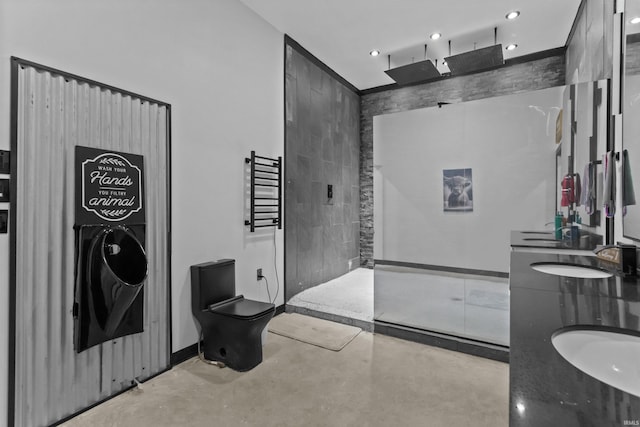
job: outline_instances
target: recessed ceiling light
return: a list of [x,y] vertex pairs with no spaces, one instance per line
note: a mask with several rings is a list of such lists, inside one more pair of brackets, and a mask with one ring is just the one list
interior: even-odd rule
[[434,33],[430,35],[430,37],[432,40],[436,40],[440,38],[441,38],[441,33]]
[[505,49],[509,51],[516,49],[518,45],[516,44],[509,44]]
[[633,17],[629,22],[632,24],[636,24],[640,23],[640,17]]
[[511,20],[517,18],[520,14],[520,12],[518,11],[511,11],[513,12],[509,12],[506,16],[505,15],[506,19]]
[[380,53],[380,51],[378,50],[373,50],[369,52],[372,57],[375,57],[379,55]]

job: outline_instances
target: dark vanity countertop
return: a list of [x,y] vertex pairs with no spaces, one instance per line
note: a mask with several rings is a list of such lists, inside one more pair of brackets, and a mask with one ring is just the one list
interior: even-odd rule
[[640,398],[605,384],[575,368],[556,351],[551,342],[551,335],[560,328],[577,325],[598,325],[640,331],[640,281],[636,279],[625,279],[615,276],[605,279],[584,279],[554,276],[533,270],[530,265],[537,262],[559,262],[583,265],[602,266],[607,264],[591,256],[527,252],[512,252],[510,281],[511,295],[510,318],[510,427],[532,426],[595,427],[637,425],[640,421]]
[[602,244],[602,236],[582,231],[580,238],[576,240],[556,240],[554,231],[511,231],[510,239],[512,247],[540,248],[545,249],[557,249],[580,250],[590,251],[594,250],[597,246]]

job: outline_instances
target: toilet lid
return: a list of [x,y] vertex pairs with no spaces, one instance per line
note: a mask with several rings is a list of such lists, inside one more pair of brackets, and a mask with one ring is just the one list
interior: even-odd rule
[[259,317],[275,309],[275,305],[273,304],[242,298],[232,300],[227,304],[222,304],[210,310],[212,312],[223,315],[236,318],[249,319]]

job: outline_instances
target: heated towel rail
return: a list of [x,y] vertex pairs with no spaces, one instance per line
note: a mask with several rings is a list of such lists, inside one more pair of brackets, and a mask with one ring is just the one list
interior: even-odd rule
[[255,151],[251,151],[251,158],[245,158],[245,163],[250,164],[250,219],[245,221],[245,225],[250,226],[250,231],[254,232],[256,228],[277,226],[280,230],[282,227],[282,156],[275,159],[256,155]]

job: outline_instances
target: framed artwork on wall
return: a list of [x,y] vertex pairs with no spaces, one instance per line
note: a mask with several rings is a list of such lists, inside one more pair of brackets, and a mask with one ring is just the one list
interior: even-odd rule
[[450,211],[473,211],[472,168],[466,168],[464,169],[447,169],[443,170],[443,207],[445,212]]

